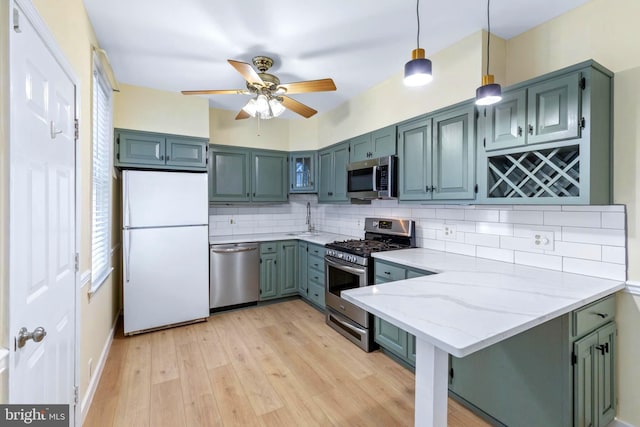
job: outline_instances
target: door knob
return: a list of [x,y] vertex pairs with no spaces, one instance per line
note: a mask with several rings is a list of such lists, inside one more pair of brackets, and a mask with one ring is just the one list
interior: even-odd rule
[[26,327],[22,327],[18,333],[17,342],[17,347],[20,348],[24,347],[24,346],[29,339],[31,339],[35,342],[39,342],[43,340],[47,333],[43,327],[39,327],[35,328],[33,332],[29,332]]

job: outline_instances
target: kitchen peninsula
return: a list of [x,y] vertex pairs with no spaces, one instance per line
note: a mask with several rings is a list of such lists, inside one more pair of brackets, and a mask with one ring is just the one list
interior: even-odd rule
[[[626,287],[623,282],[549,270],[418,248],[374,254],[375,259],[433,272],[437,274],[355,289],[343,292],[343,298],[416,336],[416,369],[415,426],[447,426],[448,354],[461,358],[515,336],[553,319],[557,318],[614,293]],[[584,313],[596,317],[599,313]]]

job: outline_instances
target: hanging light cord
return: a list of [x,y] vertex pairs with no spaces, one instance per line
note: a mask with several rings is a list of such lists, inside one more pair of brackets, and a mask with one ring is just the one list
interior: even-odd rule
[[417,0],[416,8],[417,24],[417,48],[419,48],[420,30],[420,26],[419,7],[419,0]]
[[490,12],[489,14],[490,8],[490,0],[487,0],[487,18],[488,28],[487,49],[487,69],[486,74],[489,75],[489,71],[490,53],[489,55],[490,49],[490,39],[491,35],[490,18]]

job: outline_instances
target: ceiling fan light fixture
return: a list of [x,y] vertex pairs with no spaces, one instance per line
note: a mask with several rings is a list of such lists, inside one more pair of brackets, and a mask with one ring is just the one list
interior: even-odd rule
[[269,100],[269,106],[270,106],[273,117],[277,117],[281,115],[285,110],[286,109],[278,99],[274,98],[273,98]]
[[412,59],[404,65],[404,84],[408,86],[420,86],[425,85],[432,81],[432,62],[428,59],[425,58],[425,51],[421,48],[417,48],[412,51]]
[[490,46],[491,31],[490,22],[490,0],[487,0],[487,21],[488,25],[487,44],[487,63],[486,74],[483,75],[482,80],[482,85],[476,89],[476,105],[486,106],[500,102],[502,100],[501,91],[501,85],[494,83],[494,75],[489,74]]
[[255,98],[251,98],[247,103],[242,109],[252,117],[255,117],[257,111],[256,100]]
[[476,91],[476,105],[486,106],[487,105],[491,105],[501,101],[502,98],[501,93],[501,85],[494,83],[494,76],[489,74],[487,75],[483,75],[482,80],[482,86],[478,87]]

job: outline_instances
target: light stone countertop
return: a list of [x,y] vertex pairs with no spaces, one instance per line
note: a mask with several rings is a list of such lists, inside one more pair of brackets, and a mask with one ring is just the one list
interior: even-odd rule
[[262,233],[234,235],[209,236],[209,244],[224,244],[233,243],[256,242],[263,242],[285,240],[300,240],[319,245],[323,245],[338,240],[357,239],[363,237],[358,237],[322,232],[313,232],[312,234],[302,231],[297,232]]
[[604,297],[624,288],[624,282],[549,270],[419,248],[375,253],[374,258],[433,272],[437,274],[344,291],[342,295],[345,299],[447,352],[457,357],[463,357]]

